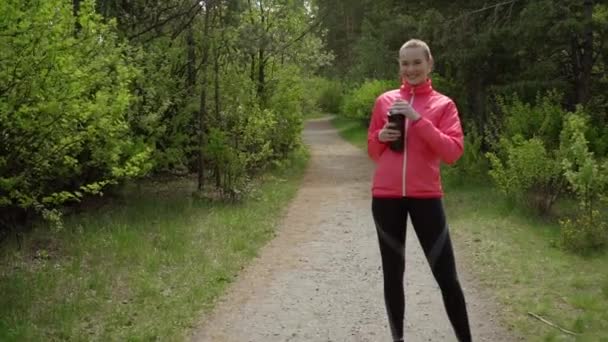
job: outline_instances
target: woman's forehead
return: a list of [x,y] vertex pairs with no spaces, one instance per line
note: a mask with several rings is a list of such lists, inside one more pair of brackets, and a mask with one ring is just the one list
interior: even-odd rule
[[423,47],[408,47],[406,48],[401,50],[399,55],[399,59],[403,60],[405,59],[409,59],[413,60],[418,59],[426,59],[425,50]]

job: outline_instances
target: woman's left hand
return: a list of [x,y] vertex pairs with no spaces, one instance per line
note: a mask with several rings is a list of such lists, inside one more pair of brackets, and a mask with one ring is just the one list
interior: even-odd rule
[[410,104],[406,101],[401,99],[397,99],[393,104],[390,109],[391,114],[392,113],[400,113],[406,116],[409,120],[413,121],[417,121],[421,117],[419,113],[416,112]]

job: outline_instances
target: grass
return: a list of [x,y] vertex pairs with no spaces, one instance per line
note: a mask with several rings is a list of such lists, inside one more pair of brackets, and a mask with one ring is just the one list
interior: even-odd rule
[[[513,328],[518,335],[524,336],[526,341],[608,341],[608,254],[599,254],[583,257],[566,252],[556,246],[559,235],[559,227],[556,222],[537,218],[503,198],[489,184],[454,182],[447,180],[445,203],[453,238],[459,248],[456,253],[466,261],[482,285],[491,290],[501,307],[505,323]],[[345,139],[362,148],[366,145],[366,128],[357,123],[337,117],[333,122]],[[527,312],[532,312],[561,327],[580,334],[574,338],[529,316]]]
[[212,308],[216,299],[265,242],[273,237],[275,226],[285,207],[296,191],[307,161],[306,153],[301,153],[282,168],[264,176],[254,196],[239,204],[223,204],[197,199],[191,195],[195,187],[194,179],[186,179],[171,183],[139,186],[129,191],[128,195],[101,209],[88,211],[68,219],[64,231],[52,234],[46,229],[38,229],[26,235],[21,249],[11,246],[3,246],[0,257],[0,341],[63,340],[161,340],[166,341],[183,340],[203,312]]
[[[478,278],[486,288],[490,288],[503,307],[507,322],[530,341],[608,341],[606,334],[608,330],[608,295],[604,289],[608,286],[608,255],[604,254],[591,257],[583,257],[568,253],[556,247],[560,228],[554,223],[524,215],[524,211],[511,207],[489,187],[452,187],[447,190],[446,205],[454,237],[461,247],[460,253],[473,264]],[[576,339],[529,317],[528,312],[535,313],[564,328],[582,334]]]
[[356,146],[363,149],[367,146],[367,129],[363,126],[361,122],[339,116],[337,116],[332,119],[332,124],[337,128],[338,132],[342,137]]
[[310,110],[312,111],[307,111],[305,116],[305,120],[316,119],[322,118],[327,116],[328,114],[318,110]]

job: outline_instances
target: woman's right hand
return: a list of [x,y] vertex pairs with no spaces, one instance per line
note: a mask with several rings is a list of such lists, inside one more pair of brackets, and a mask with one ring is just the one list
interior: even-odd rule
[[382,129],[380,131],[378,135],[378,140],[383,143],[395,141],[395,140],[399,139],[401,134],[399,130],[394,128],[394,123],[388,122],[386,122]]

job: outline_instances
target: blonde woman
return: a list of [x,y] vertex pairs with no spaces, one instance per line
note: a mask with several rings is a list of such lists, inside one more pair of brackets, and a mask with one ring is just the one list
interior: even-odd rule
[[430,49],[424,41],[414,39],[406,42],[399,51],[399,67],[402,84],[400,88],[386,92],[376,99],[368,132],[368,154],[376,164],[372,190],[372,212],[378,234],[384,280],[384,294],[388,317],[394,341],[403,341],[404,299],[403,281],[405,264],[405,245],[407,217],[409,216],[433,274],[441,290],[446,311],[458,339],[462,342],[472,341],[464,296],[458,279],[452,246],[442,202],[443,193],[440,176],[440,163],[454,163],[463,154],[463,136],[457,108],[451,99],[433,89],[429,74],[432,70],[433,60]]

